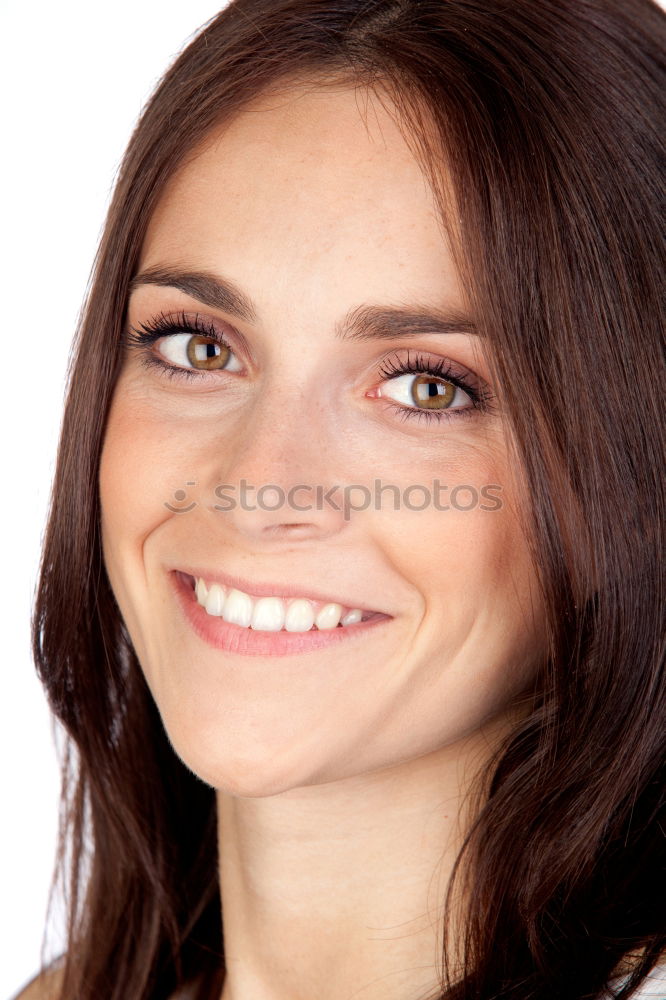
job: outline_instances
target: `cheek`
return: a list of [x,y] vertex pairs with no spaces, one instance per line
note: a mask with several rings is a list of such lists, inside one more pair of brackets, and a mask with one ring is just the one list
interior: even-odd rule
[[[398,573],[411,582],[421,596],[421,616],[414,621],[413,661],[419,689],[452,708],[455,703],[471,720],[498,710],[529,683],[542,650],[543,636],[543,605],[516,502],[518,489],[499,456],[477,454],[459,472],[464,474],[456,483],[474,484],[475,490],[448,491],[441,496],[441,505],[450,509],[435,510],[433,505],[421,512],[402,512],[383,533],[383,545]],[[484,490],[492,484],[502,489]]]
[[511,723],[514,710],[523,711],[515,702],[530,690],[540,656],[543,633],[536,583],[520,528],[509,513],[502,510],[490,512],[443,512],[419,529],[404,527],[400,533],[410,559],[393,549],[397,570],[414,583],[422,593],[422,616],[411,624],[407,678],[395,691],[389,733],[400,734],[402,754],[416,757],[456,742],[488,725]]
[[459,635],[482,622],[497,633],[504,633],[511,627],[522,630],[532,627],[532,605],[536,597],[536,583],[521,525],[508,507],[486,511],[477,505],[474,509],[438,511],[403,516],[393,524],[387,543],[393,554],[393,561],[403,576],[412,581],[423,597],[424,613],[445,624],[450,636],[454,630]]
[[99,483],[103,532],[111,546],[123,547],[141,540],[170,516],[187,507],[187,483],[192,471],[187,444],[156,418],[150,406],[126,391],[121,382],[115,394],[108,420],[101,457]]
[[149,590],[144,557],[144,545],[148,537],[175,516],[173,510],[188,506],[180,499],[191,473],[187,466],[187,449],[173,436],[165,432],[163,424],[151,417],[149,409],[119,382],[108,417],[100,463],[99,488],[101,515],[101,537],[104,562],[113,591],[141,661],[150,643],[151,626],[146,609],[146,594]]

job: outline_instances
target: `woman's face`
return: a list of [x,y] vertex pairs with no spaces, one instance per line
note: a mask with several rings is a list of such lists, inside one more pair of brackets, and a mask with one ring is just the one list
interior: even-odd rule
[[[100,474],[104,558],[113,589],[171,742],[186,764],[207,783],[236,795],[261,796],[396,765],[443,749],[511,716],[509,701],[528,686],[541,641],[539,602],[516,509],[521,499],[512,483],[503,420],[495,405],[484,345],[465,324],[462,293],[430,189],[385,102],[362,90],[305,88],[258,100],[222,129],[173,179],[152,217],[129,303],[128,328],[138,332],[165,320],[170,333],[126,351],[106,430]],[[229,602],[231,622],[199,605],[191,584],[198,577],[245,593],[284,600]],[[308,612],[323,612],[322,627],[338,620],[327,604],[382,613],[364,621],[308,631]],[[294,631],[264,631],[277,623],[289,608]]]

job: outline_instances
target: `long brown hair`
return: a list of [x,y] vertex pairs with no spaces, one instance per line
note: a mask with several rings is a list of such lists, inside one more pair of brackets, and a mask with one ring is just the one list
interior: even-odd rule
[[[266,88],[299,76],[386,87],[441,204],[443,217],[461,226],[456,259],[476,322],[487,338],[518,462],[530,487],[525,528],[546,605],[547,655],[536,677],[534,707],[490,764],[483,799],[453,875],[467,886],[462,967],[451,969],[445,948],[441,996],[451,1000],[589,1000],[604,991],[624,956],[635,956],[633,976],[616,997],[628,997],[666,948],[664,857],[664,730],[663,619],[664,435],[662,170],[665,14],[648,0],[236,0],[201,30],[164,76],[134,131],[121,168],[77,335],[33,623],[34,657],[54,711],[67,730],[59,872],[69,887],[69,939],[63,967],[62,1000],[166,998],[179,986],[195,982],[202,1000],[222,990],[224,958],[217,866],[215,793],[184,766],[169,744],[109,585],[100,550],[98,472],[105,422],[118,370],[128,291],[148,221],[166,183],[211,131]],[[452,186],[444,190],[443,164]]]

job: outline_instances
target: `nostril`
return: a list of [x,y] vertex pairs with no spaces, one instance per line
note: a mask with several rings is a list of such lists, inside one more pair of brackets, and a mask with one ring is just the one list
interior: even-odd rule
[[295,534],[299,535],[312,529],[312,525],[310,524],[300,522],[298,523],[287,523],[270,526],[268,529],[272,534],[277,535],[284,533]]

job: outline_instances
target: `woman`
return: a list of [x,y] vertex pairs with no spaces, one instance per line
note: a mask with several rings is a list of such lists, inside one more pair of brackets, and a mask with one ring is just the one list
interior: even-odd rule
[[648,1],[486,0],[236,0],[202,30],[165,75],[135,130],[121,169],[78,338],[34,621],[34,651],[52,706],[71,736],[62,855],[71,863],[68,953],[25,994],[63,998],[421,998],[529,1000],[662,995],[666,938],[663,871],[663,589],[659,555],[663,524],[663,371],[658,365],[664,299],[659,207],[665,15]]

